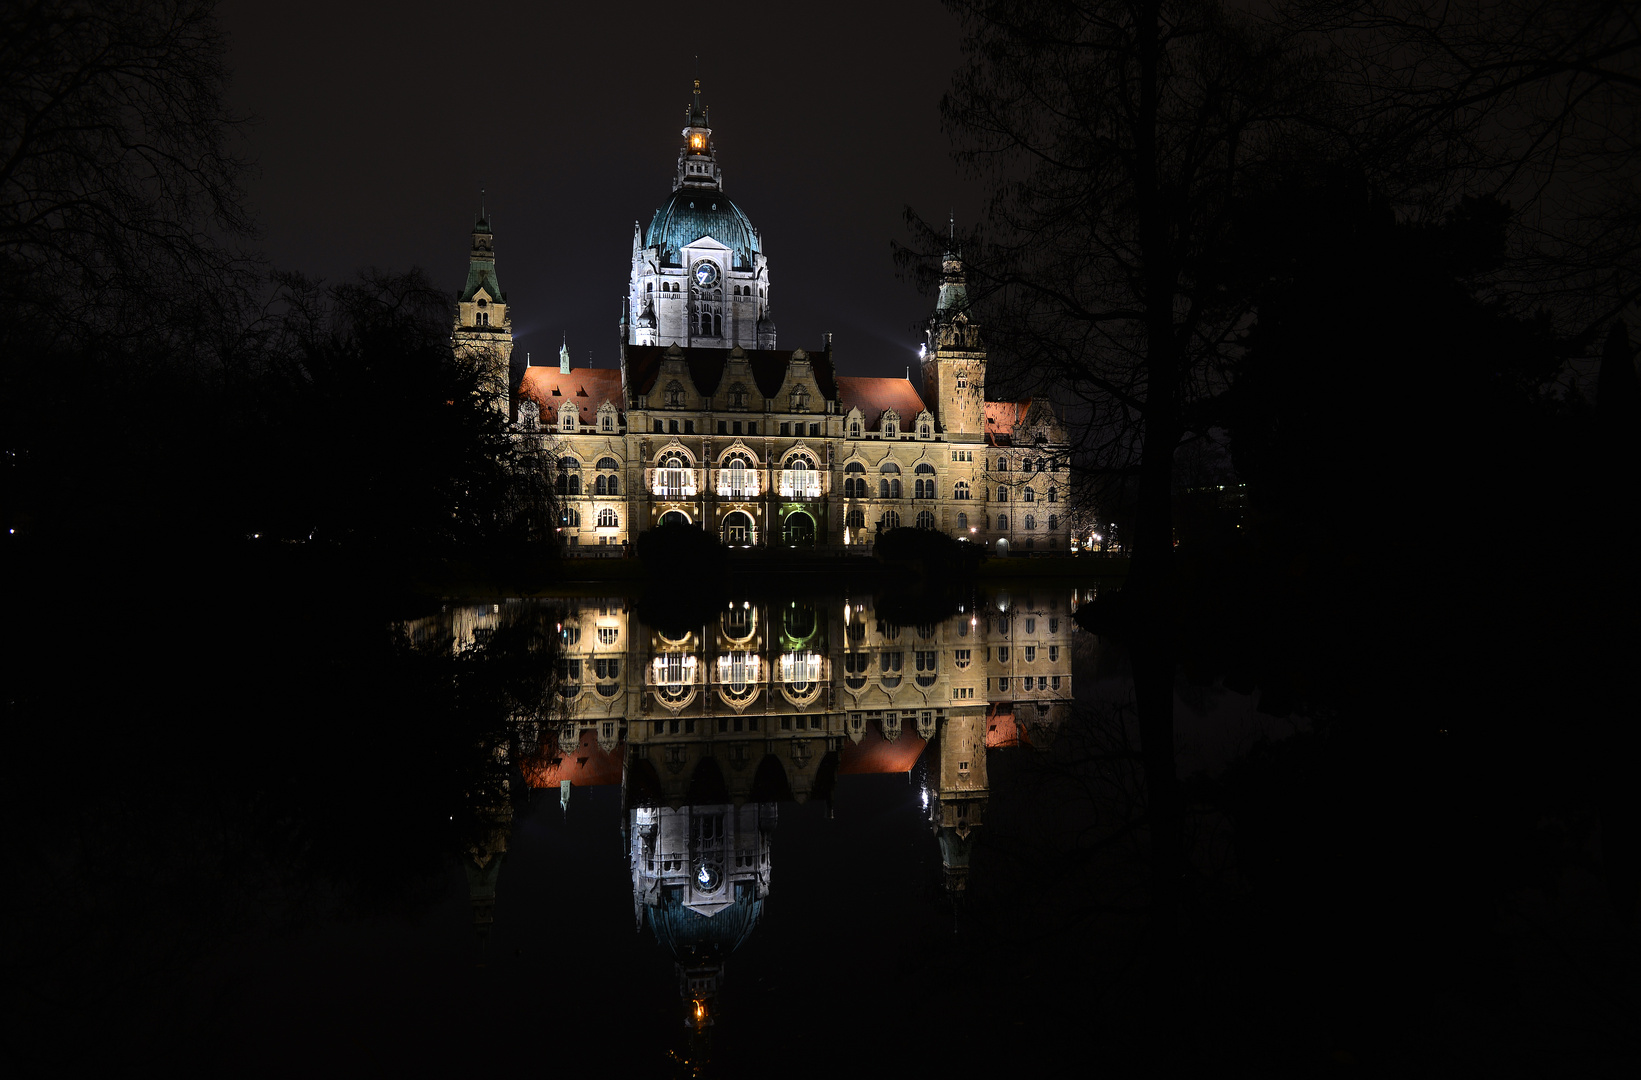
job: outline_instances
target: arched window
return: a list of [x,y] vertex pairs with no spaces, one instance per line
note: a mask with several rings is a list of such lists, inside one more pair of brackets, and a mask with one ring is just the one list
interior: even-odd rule
[[1036,521],[1034,515],[1026,514],[1024,526],[1026,530],[1036,529]]
[[664,456],[654,474],[654,494],[665,499],[678,500],[694,495],[694,477],[686,458],[681,454],[674,452]]
[[864,511],[860,508],[856,507],[847,511],[846,516],[846,525],[851,528],[859,529],[864,527]]
[[712,316],[713,328],[713,332],[714,336],[722,336],[722,320],[721,316],[716,314]]
[[864,466],[858,462],[850,462],[845,467],[844,498],[868,498],[867,482],[864,476]]
[[1033,502],[1035,499],[1035,494],[1034,490],[1028,487],[1024,491],[1023,497],[1025,502]]
[[954,488],[954,499],[966,500],[971,498],[971,492],[970,485],[965,481],[958,481]]
[[577,496],[581,494],[581,479],[579,473],[580,463],[576,458],[569,456],[559,458],[559,475],[557,483],[558,494]]
[[606,456],[598,460],[596,467],[599,470],[614,471],[619,468],[617,461],[612,457]]
[[1000,472],[1004,472],[1008,471],[1008,463],[1006,458],[999,457],[997,461],[996,471]]
[[673,408],[683,407],[684,401],[684,389],[681,383],[675,380],[668,384],[664,392],[664,403],[666,407]]
[[614,429],[614,413],[606,412],[600,416],[600,430],[606,432],[612,432]]
[[882,529],[885,531],[900,528],[900,520],[897,512],[891,510],[884,513],[881,520]]
[[601,475],[595,479],[595,494],[599,496],[607,495],[605,477]]
[[1048,519],[1048,524],[1047,526],[1050,531],[1056,531],[1058,528],[1058,522],[1057,515],[1050,515]]
[[957,522],[957,526],[960,531],[968,529],[968,521],[966,513],[962,513],[958,513],[956,518]]
[[918,431],[918,437],[925,439],[930,438],[932,433],[931,426],[926,422],[919,424]]
[[477,326],[489,326],[489,315],[486,311],[477,313],[475,321]]
[[561,410],[560,419],[560,426],[562,431],[571,432],[575,432],[577,425],[577,413],[573,406],[567,404],[567,406]]
[[1002,502],[1008,501],[1008,492],[1006,487],[999,486],[997,490],[997,501]]
[[885,474],[899,474],[901,470],[896,462],[890,461],[885,461],[880,467],[880,473]]
[[886,479],[880,479],[880,492],[879,497],[885,499],[890,498],[890,492],[889,481]]
[[1047,496],[1047,501],[1050,503],[1057,503],[1057,489],[1052,487],[1048,489]]
[[898,431],[898,423],[896,418],[891,416],[886,415],[883,419],[883,432],[885,437],[889,438],[893,438],[897,437]]
[[918,514],[916,520],[916,528],[923,529],[933,530],[935,527],[935,518],[932,512],[925,510]]
[[597,526],[603,528],[612,528],[617,527],[618,523],[617,515],[615,510],[610,508],[605,508],[598,511],[597,522]]
[[646,282],[645,288],[645,292],[648,294],[653,293],[654,289],[654,282]]
[[932,499],[937,497],[936,482],[933,478],[935,471],[934,467],[926,462],[921,462],[915,467],[914,472],[918,477],[914,482],[914,497],[920,499]]
[[851,421],[849,431],[850,438],[862,438],[862,423],[857,419]]
[[1000,530],[1008,530],[1008,519],[1006,515],[998,515],[997,520],[997,529]]
[[721,468],[718,491],[720,495],[743,499],[757,497],[758,489],[756,472],[750,459],[743,455],[736,453],[725,460]]

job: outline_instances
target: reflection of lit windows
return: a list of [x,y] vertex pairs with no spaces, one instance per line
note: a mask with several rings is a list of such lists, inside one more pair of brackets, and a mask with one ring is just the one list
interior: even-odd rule
[[1005,646],[997,648],[999,662],[1007,662],[1009,658],[1009,648]]
[[1058,661],[1060,651],[1059,646],[1049,646],[1049,658],[1050,662],[1054,662]]
[[813,652],[802,653],[789,652],[781,654],[780,663],[780,678],[795,692],[802,693],[819,680],[820,668],[820,655]]
[[1056,675],[1051,677],[1051,688],[1058,691],[1061,687],[1061,676]]
[[1028,663],[1034,662],[1036,658],[1036,646],[1024,646],[1024,660]]
[[999,691],[1007,691],[1009,688],[1009,679],[1006,677],[1000,677],[998,680],[998,687]]

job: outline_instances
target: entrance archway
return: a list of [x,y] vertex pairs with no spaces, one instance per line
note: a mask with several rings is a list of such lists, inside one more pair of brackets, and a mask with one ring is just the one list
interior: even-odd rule
[[795,511],[786,518],[783,525],[783,540],[788,547],[802,547],[806,548],[814,546],[816,528],[814,519],[807,513],[802,511]]
[[754,539],[754,530],[751,518],[745,512],[735,511],[725,516],[722,525],[722,540],[727,546],[750,546]]
[[686,525],[690,524],[689,518],[683,513],[676,510],[672,510],[663,514],[660,520],[659,524],[664,526],[671,525]]
[[1006,556],[1008,553],[1008,542],[1006,538],[999,538],[996,542],[996,553],[1000,556]]

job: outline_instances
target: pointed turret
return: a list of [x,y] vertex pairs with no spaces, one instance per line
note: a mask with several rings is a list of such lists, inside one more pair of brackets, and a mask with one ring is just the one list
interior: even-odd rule
[[559,357],[560,362],[559,369],[561,374],[569,374],[571,370],[571,362],[567,347],[567,338],[562,341]]
[[469,267],[465,285],[459,292],[453,344],[457,351],[478,364],[488,393],[498,409],[510,418],[512,414],[510,365],[513,343],[510,315],[506,299],[497,279],[493,231],[481,198],[481,207],[472,231]]

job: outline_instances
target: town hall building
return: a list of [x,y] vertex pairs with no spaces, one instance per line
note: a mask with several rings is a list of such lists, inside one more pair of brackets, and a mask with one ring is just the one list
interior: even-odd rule
[[[841,547],[870,544],[885,531],[901,527],[927,528],[986,545],[998,553],[1069,550],[1069,457],[1065,427],[1047,401],[986,401],[986,350],[969,310],[961,259],[949,252],[922,351],[921,380],[840,375],[829,335],[817,350],[780,350],[770,303],[770,267],[761,234],[725,191],[697,80],[678,158],[674,189],[644,230],[635,224],[627,296],[622,304],[619,367],[571,367],[566,348],[557,366],[530,366],[499,400],[522,430],[540,432],[556,460],[565,548],[622,546],[656,525],[683,521],[709,530],[729,546]],[[458,296],[455,345],[481,360],[496,380],[508,379],[513,337],[506,295],[498,285],[493,233],[483,214],[474,229],[468,280]]]

